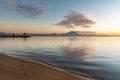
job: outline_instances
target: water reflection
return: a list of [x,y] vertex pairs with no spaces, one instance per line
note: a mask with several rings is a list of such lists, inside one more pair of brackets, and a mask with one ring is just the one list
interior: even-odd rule
[[84,76],[93,80],[120,80],[120,75],[119,77],[120,71],[119,69],[120,65],[120,37],[114,38],[116,37],[32,37],[30,38],[13,38],[15,39],[9,38],[0,38],[0,52],[6,53],[13,56],[15,55],[20,57],[25,58],[36,61],[41,62],[41,61],[55,66],[71,72],[76,73],[80,75]]
[[17,38],[15,37],[10,38],[13,40],[11,41],[15,41],[19,39],[19,40],[23,40],[23,42],[26,42],[28,38],[26,37]]
[[85,60],[88,60],[94,53],[95,49],[96,48],[92,46],[90,41],[84,42],[85,41],[80,41],[80,39],[74,38],[69,38],[69,43],[68,43],[65,45],[61,47],[62,52],[63,51],[66,58],[71,59]]

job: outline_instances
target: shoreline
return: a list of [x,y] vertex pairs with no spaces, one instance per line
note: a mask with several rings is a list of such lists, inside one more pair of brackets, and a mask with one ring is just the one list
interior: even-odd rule
[[58,68],[50,66],[50,65],[42,63],[38,64],[40,63],[36,63],[33,61],[25,60],[18,58],[2,54],[0,54],[0,80],[88,80],[88,79],[81,76],[80,76],[70,73]]

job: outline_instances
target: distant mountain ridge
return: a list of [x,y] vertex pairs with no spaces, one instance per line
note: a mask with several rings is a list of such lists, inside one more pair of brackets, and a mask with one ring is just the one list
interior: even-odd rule
[[84,32],[74,31],[70,31],[70,32],[58,34],[57,33],[49,34],[30,34],[28,35],[35,36],[82,36],[93,35],[95,33],[91,32]]
[[80,34],[74,31],[71,31],[62,35],[69,36],[80,36]]

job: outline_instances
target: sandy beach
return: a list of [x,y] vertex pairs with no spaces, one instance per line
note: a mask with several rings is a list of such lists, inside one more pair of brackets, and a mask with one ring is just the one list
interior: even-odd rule
[[36,63],[29,61],[24,60],[13,57],[8,56],[4,55],[0,55],[0,80],[88,80],[82,77],[77,76],[67,72],[59,70],[56,69],[45,65]]

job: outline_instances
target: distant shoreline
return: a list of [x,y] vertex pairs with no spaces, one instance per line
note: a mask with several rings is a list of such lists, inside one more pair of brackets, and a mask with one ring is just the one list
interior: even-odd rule
[[4,38],[5,37],[13,37],[11,38],[17,37],[21,37],[25,38],[28,37],[32,37],[30,36],[0,36],[0,37]]
[[9,33],[0,32],[0,37],[37,37],[35,36],[40,37],[120,37],[120,35],[114,35],[110,34],[112,35],[108,34],[98,34],[94,32],[81,32],[72,31],[65,33],[61,33],[57,34],[59,33],[44,34],[40,34],[28,33],[19,34],[19,33],[14,34],[13,32],[13,34]]
[[120,37],[120,36],[102,36],[98,35],[100,36],[30,36],[33,37]]
[[0,38],[23,38],[36,37],[120,37],[120,36],[0,36]]

